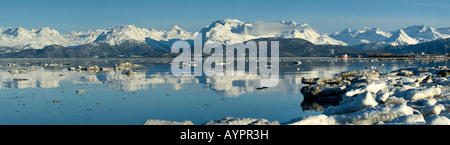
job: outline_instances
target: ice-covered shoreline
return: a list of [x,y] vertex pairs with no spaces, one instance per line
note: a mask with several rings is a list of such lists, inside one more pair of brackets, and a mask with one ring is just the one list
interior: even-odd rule
[[414,124],[421,125],[450,125],[450,114],[448,111],[450,108],[450,93],[448,92],[450,83],[447,77],[450,76],[450,72],[445,66],[436,68],[432,67],[403,69],[385,73],[373,69],[373,67],[366,67],[369,69],[340,73],[334,78],[308,79],[303,79],[303,82],[311,85],[302,88],[301,91],[307,100],[315,100],[318,102],[339,100],[339,105],[326,107],[323,111],[322,115],[303,117],[292,120],[285,124],[294,124],[298,125],[311,124],[340,125],[354,124],[361,125],[387,124],[400,125]]
[[[340,73],[333,78],[303,78],[302,82],[310,85],[302,87],[300,91],[304,96],[304,101],[313,102],[317,104],[326,104],[322,114],[313,116],[298,117],[287,122],[269,121],[265,119],[241,118],[228,117],[221,120],[215,120],[207,121],[200,125],[305,125],[450,125],[450,79],[450,71],[444,65],[443,67],[411,68],[398,70],[386,73],[374,69],[374,67],[367,67],[367,69]],[[160,120],[155,120],[149,119],[142,124],[147,125],[194,125],[189,121],[179,122]]]

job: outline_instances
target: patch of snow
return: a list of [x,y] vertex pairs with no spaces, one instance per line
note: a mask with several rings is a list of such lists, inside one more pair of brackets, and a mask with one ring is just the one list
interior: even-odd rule
[[146,121],[142,124],[145,125],[195,125],[190,121],[185,121],[181,122],[171,121],[163,120],[151,119]]
[[420,114],[408,114],[410,115],[406,115],[398,117],[389,122],[390,123],[408,123],[421,122],[425,122],[424,117]]
[[429,125],[450,125],[450,121],[447,117],[441,116],[430,116],[424,119],[426,119],[426,124]]
[[231,117],[227,117],[221,120],[214,120],[208,121],[202,124],[203,125],[279,125],[279,122],[277,121],[269,121],[265,119],[246,118],[239,118]]
[[417,100],[426,99],[430,99],[436,96],[441,94],[442,92],[440,88],[436,87],[430,87],[432,88],[418,89],[410,89],[409,91],[405,92],[403,97],[407,100]]
[[333,116],[322,115],[303,117],[290,121],[286,124],[293,125],[347,125],[351,124],[362,125],[372,125],[377,123],[381,121],[386,122],[390,121],[400,116],[409,115],[414,113],[414,109],[404,104],[391,107],[388,106],[372,108],[362,111],[351,113],[339,115],[331,115]]
[[323,111],[323,114],[328,115],[334,115],[343,114],[347,113],[354,112],[367,109],[375,106],[379,104],[375,101],[373,93],[372,93],[368,90],[363,93],[360,94],[355,97],[347,98],[344,100],[340,102],[338,106],[330,106]]
[[441,111],[445,110],[445,107],[441,104],[436,104],[438,105],[430,106],[426,107],[421,110],[420,111],[423,116],[426,117],[430,115],[438,115],[442,112]]

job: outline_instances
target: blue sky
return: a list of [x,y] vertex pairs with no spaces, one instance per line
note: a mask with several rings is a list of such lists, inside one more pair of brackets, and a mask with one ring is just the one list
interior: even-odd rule
[[294,21],[301,23],[307,23],[322,33],[330,33],[343,30],[344,28],[359,29],[365,26],[375,27],[388,31],[412,25],[423,25],[437,27],[450,27],[450,0],[322,0],[208,0],[1,0],[0,5],[0,27],[23,27],[29,29],[43,27],[49,27],[64,33],[74,30],[81,31],[103,29],[113,26],[129,24],[133,24],[139,27],[162,29],[167,29],[175,25],[179,25],[187,31],[197,31],[216,20],[227,18],[235,18],[245,22],[255,22],[259,20],[270,22],[281,20]]

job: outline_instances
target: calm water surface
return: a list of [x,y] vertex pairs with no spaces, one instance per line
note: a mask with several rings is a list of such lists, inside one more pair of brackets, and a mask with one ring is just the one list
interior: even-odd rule
[[[335,59],[295,58],[303,63],[295,66],[290,59],[280,62],[280,81],[276,87],[258,90],[260,77],[176,77],[171,74],[169,60],[157,59],[0,59],[0,124],[120,124],[129,125],[141,124],[148,119],[157,119],[177,121],[192,120],[196,125],[211,120],[218,120],[228,116],[237,117],[263,118],[283,122],[302,116],[320,114],[320,111],[308,110],[300,105],[303,101],[303,97],[299,90],[303,85],[300,78],[332,77],[339,72],[363,69],[367,66],[375,66],[379,71],[388,72],[403,68],[449,66],[446,60],[429,60],[373,59]],[[113,68],[114,64],[118,64],[122,62],[128,62],[141,65],[141,67],[132,68],[134,75],[128,75],[120,71],[69,71],[67,67],[78,66],[96,66]],[[86,90],[86,93],[77,93],[76,90]]]

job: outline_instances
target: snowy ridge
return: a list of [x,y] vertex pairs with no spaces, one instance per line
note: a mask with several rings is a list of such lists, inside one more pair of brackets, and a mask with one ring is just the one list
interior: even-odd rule
[[405,28],[402,28],[398,30],[390,32],[383,31],[377,28],[371,28],[365,27],[361,30],[355,30],[351,31],[349,28],[345,29],[339,33],[335,33],[330,35],[330,37],[335,39],[340,40],[350,45],[355,45],[374,42],[381,43],[386,43],[393,46],[402,45],[409,45],[441,39],[450,38],[450,28],[440,28],[436,29],[432,27],[426,27],[422,25],[412,25],[414,26],[409,26]]
[[122,25],[124,26],[120,26],[112,27],[100,34],[94,42],[100,42],[107,43],[112,45],[119,44],[124,41],[127,40],[133,40],[145,42],[145,37],[147,37],[151,34],[149,30],[147,29],[142,28],[138,28],[133,25]]
[[193,38],[193,34],[185,31],[180,27],[176,25],[170,29],[166,31],[162,31],[154,29],[139,28],[133,25],[124,25],[122,26],[112,27],[107,30],[100,35],[98,37],[94,42],[102,42],[107,43],[111,45],[116,45],[121,43],[124,41],[129,41],[131,40],[139,42],[145,42],[147,37],[148,38],[158,41],[166,41],[170,39],[179,39],[184,40]]
[[377,28],[373,28],[365,27],[361,30],[355,30],[345,29],[339,33],[334,33],[330,35],[318,33],[314,28],[307,24],[300,24],[294,21],[288,21],[266,22],[261,21],[253,22],[245,22],[235,19],[223,19],[214,22],[197,32],[187,32],[177,25],[167,30],[161,30],[142,28],[137,27],[133,25],[126,25],[111,27],[105,30],[90,30],[86,32],[78,32],[74,31],[66,34],[62,34],[57,31],[48,27],[28,30],[21,27],[0,28],[0,47],[7,47],[19,50],[26,49],[41,49],[49,45],[61,45],[66,47],[83,45],[98,42],[113,45],[118,45],[125,41],[134,42],[146,43],[157,49],[165,49],[170,48],[170,45],[177,40],[188,40],[192,41],[195,33],[201,33],[204,42],[211,41],[218,41],[224,44],[228,41],[237,42],[261,38],[275,37],[280,38],[301,38],[317,45],[354,45],[370,43],[378,44],[401,45],[410,45],[439,39],[450,38],[450,27],[440,28],[426,27],[422,25],[414,25],[391,32],[383,31]]
[[331,38],[324,34],[320,34],[315,31],[312,27],[307,24],[298,24],[293,21],[288,22],[284,21],[280,21],[272,23],[260,21],[253,23],[242,22],[236,19],[225,19],[216,21],[199,31],[203,34],[204,41],[217,41],[223,43],[227,41],[245,41],[253,39],[262,38],[274,37],[285,38],[301,38],[310,41],[311,43],[318,44],[346,45],[348,45],[341,41]]
[[8,47],[12,47],[20,49],[29,49],[33,48],[36,49],[40,49],[48,45],[53,45],[53,44],[65,46],[75,46],[90,43],[94,41],[97,37],[103,30],[92,31],[84,32],[78,32],[74,31],[70,33],[66,34],[61,34],[57,31],[53,29],[48,28],[48,27],[36,29],[28,30],[24,28],[20,27],[12,27],[8,28],[0,28],[0,46]]
[[192,39],[194,34],[184,31],[181,27],[177,26],[165,31],[153,29],[140,28],[133,25],[124,25],[120,26],[112,27],[106,30],[101,30],[82,32],[73,31],[66,34],[61,34],[57,31],[48,27],[36,29],[28,30],[22,27],[0,28],[0,47],[10,47],[18,49],[41,49],[49,45],[61,45],[66,47],[71,46],[77,46],[96,42],[105,43],[112,45],[118,45],[125,41],[141,42],[145,43],[147,39],[152,39],[158,41],[167,41],[172,39],[183,40]]
[[384,40],[392,36],[392,34],[388,32],[381,31],[381,30],[377,28],[373,28],[365,27],[361,30],[357,30],[351,31],[349,28],[345,29],[340,33],[330,35],[330,37],[334,38],[338,40],[341,40],[351,45],[354,45],[362,43],[376,42]]
[[17,28],[0,28],[1,35],[0,36],[0,42],[1,46],[11,47],[20,46],[18,47],[31,48],[38,48],[43,47],[46,45],[56,44],[67,43],[67,42],[63,36],[58,32],[49,28],[42,28],[29,30],[19,27],[15,27]]
[[423,42],[433,40],[440,39],[448,37],[438,32],[435,28],[431,27],[426,27],[422,25],[413,25],[415,26],[410,26],[402,30],[406,31],[404,32],[407,34],[411,37]]
[[104,32],[106,30],[98,30],[94,31],[90,30],[86,32],[82,31],[81,32],[73,31],[67,34],[61,34],[69,41],[67,42],[72,42],[70,43],[62,46],[74,46],[91,43],[96,40],[98,36]]
[[406,34],[404,30],[402,29],[401,28],[398,32],[388,39],[386,40],[390,43],[387,43],[393,46],[404,45],[408,45],[420,43],[419,42],[417,39],[412,38]]

